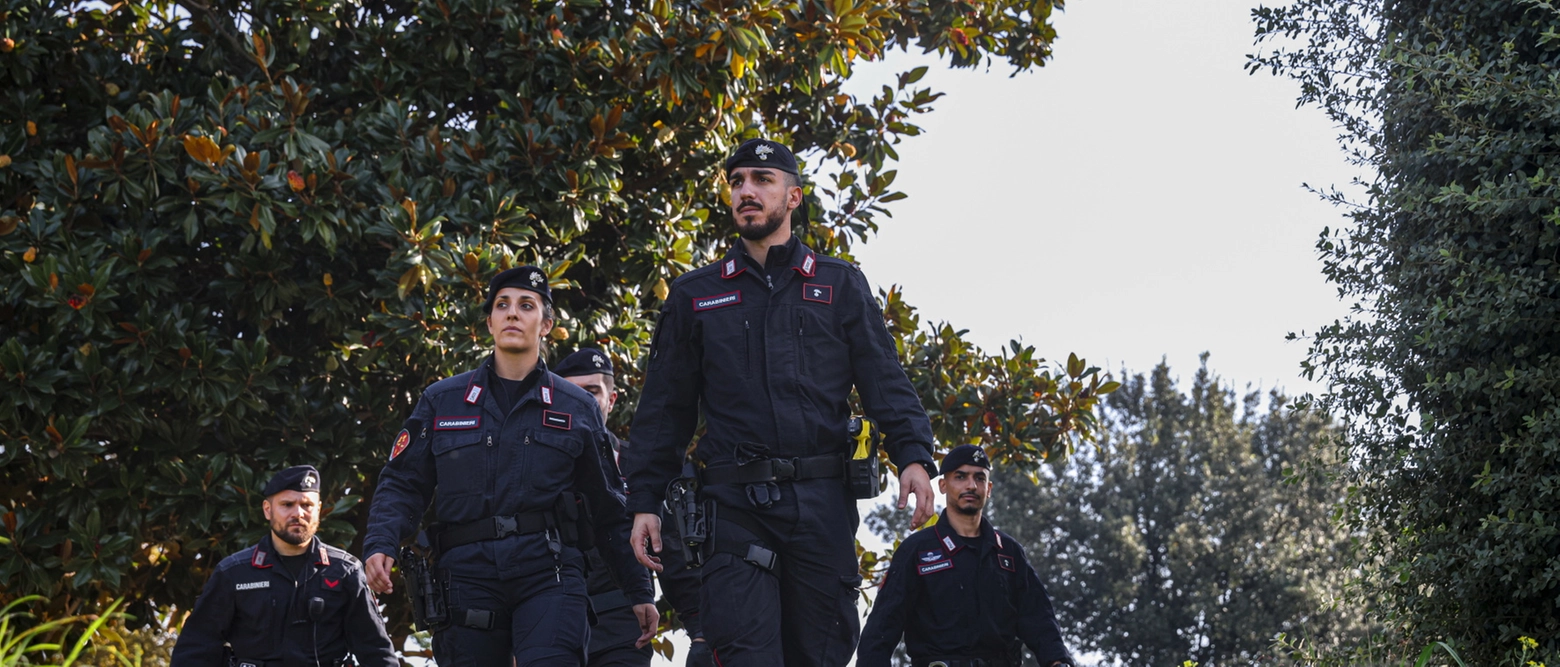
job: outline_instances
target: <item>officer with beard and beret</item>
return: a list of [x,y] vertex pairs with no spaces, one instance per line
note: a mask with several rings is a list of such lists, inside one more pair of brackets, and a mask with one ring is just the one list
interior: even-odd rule
[[357,559],[346,552],[325,544],[315,536],[320,520],[320,475],[314,467],[305,465],[288,468],[276,474],[263,490],[262,509],[271,529],[256,545],[225,558],[216,567],[179,634],[171,656],[171,667],[211,667],[221,665],[244,667],[340,667],[352,657],[363,667],[395,667],[400,664]]
[[902,636],[913,667],[1020,667],[1022,645],[1027,645],[1043,667],[1075,664],[1063,642],[1050,599],[1019,543],[984,520],[983,510],[991,495],[990,461],[982,448],[966,444],[949,451],[942,463],[939,485],[948,505],[935,524],[904,539],[895,553],[864,630],[857,658],[858,667],[888,667]]
[[427,532],[445,605],[432,627],[435,659],[441,666],[582,665],[590,633],[584,550],[594,541],[638,621],[641,646],[654,636],[658,619],[648,572],[636,562],[627,542],[629,525],[615,474],[604,470],[599,452],[609,438],[596,403],[589,394],[547,370],[540,356],[544,338],[554,327],[553,303],[546,273],[531,265],[500,272],[490,283],[483,307],[495,349],[476,369],[437,382],[427,388],[395,441],[373,497],[364,544],[369,585],[381,593],[391,591],[390,573],[400,545],[412,539],[431,501],[437,521]]
[[[607,575],[605,562],[596,550],[587,553],[591,565],[587,583],[593,608],[599,619],[592,631],[587,667],[649,666],[653,656],[650,646],[635,646],[640,632],[625,595]],[[663,589],[691,640],[690,651],[686,664],[690,667],[714,667],[713,657],[700,629],[698,572],[687,568],[679,550],[670,550],[665,560],[667,569],[658,575]],[[600,349],[583,348],[569,355],[556,365],[555,373],[584,390],[596,399],[604,421],[608,419],[618,397],[613,362]],[[630,445],[608,432],[610,447],[602,446],[603,465],[614,475],[618,474],[618,454]],[[675,544],[678,538],[671,525],[666,525],[664,539]]]
[[697,445],[699,497],[713,507],[707,560],[702,567],[702,630],[725,667],[844,665],[850,658],[860,631],[855,603],[860,582],[854,538],[858,521],[855,494],[846,485],[851,391],[856,390],[865,413],[881,427],[890,459],[899,469],[901,509],[913,492],[917,525],[931,516],[932,432],[918,397],[902,368],[869,283],[854,264],[815,253],[792,234],[790,219],[804,198],[796,158],[786,146],[763,138],[744,142],[725,163],[735,228],[740,238],[719,262],[677,277],[662,306],[623,468],[628,475],[628,509],[635,513],[633,545],[643,564],[659,571],[669,550],[662,549],[660,507],[702,417],[706,430]]

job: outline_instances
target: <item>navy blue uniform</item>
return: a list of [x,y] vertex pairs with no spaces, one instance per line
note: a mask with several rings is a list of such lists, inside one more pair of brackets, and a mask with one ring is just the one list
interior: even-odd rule
[[[794,238],[788,244],[771,248],[762,267],[737,243],[721,262],[689,272],[675,280],[661,312],[632,432],[635,445],[622,459],[629,483],[628,507],[634,513],[658,513],[668,483],[681,472],[685,451],[702,416],[707,429],[694,454],[707,466],[728,466],[753,457],[777,459],[845,454],[848,450],[849,395],[854,387],[865,411],[885,432],[888,452],[895,465],[931,464],[932,439],[929,421],[898,361],[896,348],[864,275],[850,263],[818,255]],[[704,484],[700,497],[717,501],[716,538],[760,543],[780,556],[772,571],[729,553],[715,553],[702,569],[703,630],[723,665],[844,665],[860,632],[854,605],[859,581],[853,542],[858,516],[841,477],[777,482],[778,498],[749,499],[752,490],[735,483]],[[735,512],[744,512],[747,520],[735,522]]]
[[857,656],[857,667],[888,667],[902,636],[914,665],[924,665],[939,659],[955,666],[977,659],[992,667],[1020,665],[1021,645],[1027,645],[1042,666],[1073,661],[1062,640],[1050,599],[1019,543],[982,518],[980,537],[972,540],[958,536],[947,522],[946,509],[937,524],[903,540],[895,553],[864,630]]
[[[587,586],[598,621],[592,632],[589,647],[588,667],[612,667],[649,666],[653,657],[651,645],[635,648],[634,644],[640,635],[638,621],[628,598],[610,577],[605,561],[595,548],[587,553],[590,565]],[[690,638],[702,637],[699,614],[699,573],[688,568],[680,550],[672,549],[661,554],[665,570],[658,576],[663,590]],[[613,474],[617,474],[616,453],[630,446],[608,433],[612,446],[602,450],[603,463]],[[679,540],[674,527],[669,523],[663,526],[663,539],[668,544],[676,544]]]
[[[412,537],[431,499],[439,526],[469,525],[495,517],[553,512],[560,498],[581,492],[594,516],[595,540],[616,580],[633,604],[654,602],[647,571],[635,561],[627,540],[631,525],[596,452],[608,436],[593,397],[538,365],[536,383],[515,401],[506,415],[489,386],[491,356],[478,369],[437,382],[424,392],[379,479],[364,543],[365,555],[383,553],[395,557],[398,546]],[[509,665],[511,653],[519,665],[581,665],[589,635],[583,554],[573,545],[559,546],[556,532],[522,532],[451,547],[438,554],[437,570],[450,581],[451,627],[435,634],[435,656],[440,665]],[[492,612],[491,627],[478,627],[462,621],[468,610]]]
[[[400,665],[358,561],[346,552],[326,545],[316,538],[309,548],[313,557],[296,576],[280,564],[269,534],[256,545],[225,558],[216,566],[180,633],[171,655],[170,667],[222,667],[229,664],[226,644],[231,645],[233,664],[249,663],[258,667],[336,667],[351,653],[361,667],[396,667]],[[319,609],[311,620],[309,601],[320,598]]]

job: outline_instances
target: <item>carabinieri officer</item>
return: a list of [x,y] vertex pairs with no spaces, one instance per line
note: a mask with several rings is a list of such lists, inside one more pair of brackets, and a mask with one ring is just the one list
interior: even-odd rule
[[412,538],[431,499],[438,522],[427,531],[435,556],[434,572],[448,587],[447,627],[434,627],[434,654],[440,666],[581,665],[589,636],[583,549],[594,539],[639,619],[641,645],[653,637],[658,619],[647,571],[636,563],[627,542],[629,525],[621,498],[613,492],[597,452],[608,436],[592,396],[548,371],[540,358],[543,337],[553,329],[553,307],[546,274],[536,267],[524,266],[498,273],[490,283],[484,308],[495,351],[475,369],[428,386],[395,442],[373,498],[364,546],[369,584],[380,593],[391,590],[390,572],[398,546]]
[[315,536],[320,518],[320,475],[314,467],[305,465],[288,468],[274,475],[263,491],[262,509],[271,529],[256,545],[229,556],[218,564],[180,632],[171,656],[170,667],[341,667],[352,654],[360,667],[396,667],[400,664],[357,559],[344,551],[325,544]]
[[[639,643],[640,629],[627,597],[614,583],[598,550],[587,551],[590,568],[587,585],[598,621],[591,631],[587,667],[649,667],[654,656],[650,646]],[[691,640],[687,667],[714,666],[713,659],[702,635],[699,616],[699,576],[697,570],[689,570],[676,549],[665,555],[667,569],[660,574],[661,587],[677,614]],[[555,368],[556,374],[586,391],[597,401],[603,421],[608,419],[618,396],[613,362],[600,349],[583,348],[565,357]],[[603,466],[612,475],[618,475],[617,456],[628,445],[608,431],[609,447],[601,447]],[[669,530],[668,538],[676,540]]]
[[633,545],[646,567],[662,568],[643,548],[663,554],[659,510],[702,416],[707,429],[693,454],[702,462],[699,497],[714,504],[709,556],[702,568],[702,629],[720,664],[727,667],[845,665],[860,633],[856,602],[860,580],[854,541],[859,516],[845,477],[852,388],[886,437],[888,454],[900,472],[900,508],[914,492],[916,525],[931,517],[932,435],[928,418],[903,369],[867,280],[854,264],[815,253],[791,234],[790,218],[803,199],[795,155],[776,142],[756,138],[742,144],[726,163],[734,224],[741,238],[720,261],[676,278],[663,305],[647,365],[647,375],[623,461],[629,487],[628,506],[635,515]]
[[866,625],[858,652],[857,667],[888,667],[902,635],[913,667],[1019,667],[1022,645],[1027,645],[1043,667],[1075,664],[1063,642],[1050,599],[1019,543],[984,520],[983,511],[991,490],[989,458],[978,445],[962,445],[951,450],[944,459],[939,487],[947,499],[947,506],[936,524],[903,539],[893,558]]

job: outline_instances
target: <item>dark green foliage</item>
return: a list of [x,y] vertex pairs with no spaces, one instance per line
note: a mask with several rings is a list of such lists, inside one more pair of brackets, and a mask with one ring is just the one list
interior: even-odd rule
[[1352,637],[1359,615],[1331,605],[1341,588],[1347,553],[1344,531],[1330,521],[1331,508],[1343,497],[1341,485],[1318,470],[1332,428],[1314,413],[1287,410],[1284,396],[1249,394],[1241,400],[1204,366],[1184,394],[1162,364],[1149,377],[1135,376],[1105,401],[1102,438],[1097,448],[1084,448],[1068,467],[1042,467],[1039,485],[999,469],[990,516],[995,524],[1019,537],[1053,598],[1064,632],[1078,643],[1074,651],[1099,653],[1123,665],[1178,665],[1189,659],[1205,665],[1267,664],[1275,661],[1269,647],[1278,631],[1330,641]]
[[1348,519],[1369,537],[1361,599],[1380,603],[1380,611],[1415,647],[1440,637],[1453,640],[1470,664],[1488,664],[1525,634],[1560,649],[1560,367],[1560,95],[1555,68],[1560,62],[1560,14],[1550,3],[1520,0],[1356,2],[1301,1],[1256,11],[1260,40],[1294,36],[1307,40],[1252,59],[1253,69],[1268,67],[1302,83],[1302,102],[1319,105],[1341,123],[1358,163],[1370,173],[1361,200],[1329,195],[1349,207],[1350,224],[1322,236],[1318,244],[1327,276],[1355,306],[1354,315],[1316,331],[1307,372],[1333,385],[1318,403],[1347,421],[1346,471],[1355,490],[1346,506]]
[[[0,599],[41,592],[60,615],[124,594],[138,618],[154,618],[148,606],[190,605],[215,560],[262,534],[256,491],[271,472],[287,464],[314,463],[326,478],[325,539],[351,548],[384,455],[423,386],[473,365],[487,347],[478,303],[486,280],[501,268],[532,261],[550,270],[558,305],[557,351],[600,345],[617,359],[630,408],[651,321],[670,280],[722,252],[730,234],[719,163],[737,141],[759,133],[792,142],[808,163],[810,221],[796,221],[813,247],[843,256],[887,215],[895,145],[940,95],[914,86],[925,69],[906,72],[870,100],[839,93],[852,62],[910,44],[943,53],[962,67],[1002,58],[1018,69],[1040,66],[1049,55],[1053,2],[925,3],[642,1],[515,2],[511,0],[159,0],[108,5],[67,0],[0,0],[0,371],[0,521],[13,543],[0,548]],[[1067,449],[1071,424],[1085,423],[1097,380],[1080,367],[1059,385],[1029,352],[1010,364],[1021,385],[1052,388],[1023,405],[1034,416],[1009,440],[1002,424],[986,425],[987,438],[1020,462]],[[916,338],[914,314],[900,303],[890,313],[907,357],[941,359],[940,348]],[[985,358],[966,355],[942,365],[936,382],[959,388]]]

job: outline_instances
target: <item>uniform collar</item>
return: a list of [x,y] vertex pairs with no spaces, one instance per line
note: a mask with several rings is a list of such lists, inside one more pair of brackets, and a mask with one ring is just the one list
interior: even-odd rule
[[[272,533],[268,532],[257,544],[251,559],[251,566],[260,569],[270,569],[278,562],[279,558],[274,546]],[[310,545],[310,550],[314,551],[316,556],[314,564],[318,566],[329,566],[331,562],[324,544],[316,535]]]
[[[769,270],[789,268],[802,275],[809,278],[816,275],[817,259],[816,253],[800,241],[794,234],[786,244],[770,248],[767,260]],[[756,275],[763,275],[766,271],[760,271],[756,260],[747,253],[745,244],[738,240],[728,251],[720,263],[722,278],[731,279],[753,268]],[[777,280],[782,276],[777,273],[772,275]]]
[[[955,553],[964,547],[964,543],[948,521],[948,511],[946,507],[940,514],[938,521],[932,528],[939,542],[949,555]],[[992,547],[1003,550],[1003,540],[988,520],[982,515],[980,526],[980,550],[983,552]]]
[[[501,419],[505,417],[488,387],[487,381],[493,372],[494,357],[490,354],[469,377],[466,389],[463,395],[464,402],[469,405],[479,405]],[[518,406],[528,401],[537,400],[549,407],[556,401],[555,376],[547,368],[545,360],[538,358],[537,366],[532,372],[540,374],[536,384],[514,402],[514,406]]]

